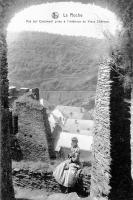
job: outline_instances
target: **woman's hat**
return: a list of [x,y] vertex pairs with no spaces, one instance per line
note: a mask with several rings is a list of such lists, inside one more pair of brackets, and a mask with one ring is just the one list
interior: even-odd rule
[[73,137],[72,140],[73,141],[79,142],[78,141],[77,137]]

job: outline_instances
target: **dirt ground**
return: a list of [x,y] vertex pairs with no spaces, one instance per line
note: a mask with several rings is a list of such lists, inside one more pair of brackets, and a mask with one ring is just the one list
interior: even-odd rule
[[49,195],[45,192],[47,191],[39,190],[34,190],[36,189],[32,190],[27,188],[23,188],[15,187],[15,198],[18,200],[47,200],[48,196]]
[[59,193],[54,194],[50,195],[45,191],[43,190],[34,190],[36,189],[32,190],[27,188],[24,188],[26,189],[17,187],[15,189],[15,196],[16,200],[92,200],[88,197],[86,198],[82,198],[78,197],[76,193],[63,194]]

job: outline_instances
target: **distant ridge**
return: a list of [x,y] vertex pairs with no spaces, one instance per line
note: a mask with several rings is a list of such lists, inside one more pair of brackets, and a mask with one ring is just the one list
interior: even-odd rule
[[[7,39],[8,43],[9,72],[9,80],[11,85],[15,85],[19,87],[39,87],[42,97],[46,98],[46,93],[47,95],[49,91],[49,97],[47,100],[51,102],[56,104],[73,105],[72,101],[76,103],[74,104],[80,106],[82,101],[83,102],[87,95],[89,97],[96,95],[95,94],[97,79],[97,72],[99,63],[103,56],[107,56],[108,50],[107,43],[103,40],[83,37],[69,36],[62,36],[60,35],[36,32],[23,32],[21,33],[13,33],[9,35]],[[59,91],[58,100],[55,96],[55,103],[54,101],[54,97],[50,98],[52,91]],[[76,90],[79,94],[79,98],[75,97]],[[64,100],[61,96],[62,91],[64,95]],[[88,93],[85,96],[85,90]],[[80,93],[81,91],[82,97],[80,97]],[[68,95],[68,99],[66,98]]]

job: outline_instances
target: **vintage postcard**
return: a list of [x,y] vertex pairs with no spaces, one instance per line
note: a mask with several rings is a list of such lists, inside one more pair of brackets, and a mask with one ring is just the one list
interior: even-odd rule
[[65,200],[74,200],[78,199],[95,200],[133,200],[133,117],[133,99],[132,92],[133,70],[133,12],[133,1],[121,1],[105,0],[101,1],[95,0],[89,1],[49,1],[41,0],[37,1],[33,0],[8,0],[6,1],[0,1],[0,23],[1,31],[0,35],[1,39],[0,50],[0,69],[1,79],[0,86],[1,90],[0,97],[1,115],[0,122],[1,127],[0,134],[0,140],[1,150],[0,154],[1,164],[1,200]]

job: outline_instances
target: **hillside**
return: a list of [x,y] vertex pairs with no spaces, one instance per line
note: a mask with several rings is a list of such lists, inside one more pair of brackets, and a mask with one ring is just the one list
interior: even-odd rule
[[94,97],[96,88],[98,64],[102,57],[107,55],[107,45],[104,40],[81,37],[68,36],[64,36],[45,33],[27,32],[13,34],[8,35],[8,49],[9,71],[9,77],[10,85],[15,85],[18,87],[39,87],[41,92],[41,96],[45,98],[52,103],[56,104],[75,105],[81,105],[81,102],[86,101],[86,98],[90,97]]

